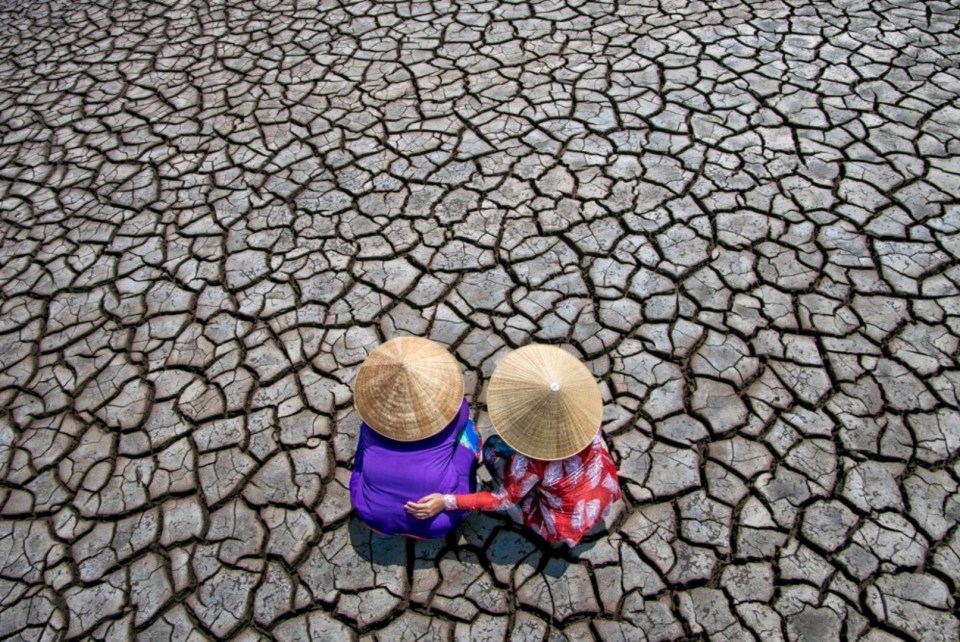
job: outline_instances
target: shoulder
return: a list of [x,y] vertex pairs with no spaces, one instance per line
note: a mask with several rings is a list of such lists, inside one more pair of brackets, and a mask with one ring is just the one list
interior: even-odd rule
[[357,450],[376,448],[381,448],[387,445],[388,441],[365,423],[361,422],[357,442]]
[[589,445],[585,450],[585,452],[608,452],[608,448],[602,433],[602,431],[598,431],[596,435]]

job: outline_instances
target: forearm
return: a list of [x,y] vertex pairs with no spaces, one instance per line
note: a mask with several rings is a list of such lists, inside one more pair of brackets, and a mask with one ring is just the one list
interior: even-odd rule
[[456,495],[444,495],[445,507],[449,510],[471,510],[502,511],[507,510],[515,505],[508,496],[486,491],[476,492],[476,493]]

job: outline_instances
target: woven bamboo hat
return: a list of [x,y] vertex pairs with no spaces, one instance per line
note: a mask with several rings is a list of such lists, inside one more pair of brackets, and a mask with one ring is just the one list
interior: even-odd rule
[[531,458],[548,461],[562,459],[580,452],[592,441],[600,426],[603,408],[600,390],[591,372],[577,358],[558,347],[534,344],[513,351],[498,364],[490,380],[487,395],[488,412],[494,429],[513,449]]
[[462,404],[464,392],[464,382],[459,366],[454,357],[440,344],[420,337],[398,337],[379,346],[368,356],[358,371],[355,384],[355,405],[362,420],[375,431],[388,438],[400,441],[415,441],[429,437],[439,432],[452,421]]

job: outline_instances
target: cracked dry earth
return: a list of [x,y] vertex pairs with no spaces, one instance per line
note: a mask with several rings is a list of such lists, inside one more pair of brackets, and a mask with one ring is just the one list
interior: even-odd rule
[[[957,640],[960,560],[960,34],[960,2],[775,0],[572,2],[2,2],[0,28],[0,636],[19,639],[536,640]],[[547,546],[503,516],[475,514],[445,542],[415,542],[376,536],[352,519],[346,487],[358,428],[349,385],[371,347],[399,334],[425,335],[450,346],[462,364],[477,420],[485,430],[484,385],[501,356],[530,341],[560,343],[581,357],[600,380],[606,403],[604,427],[626,493],[607,529],[571,551]]]

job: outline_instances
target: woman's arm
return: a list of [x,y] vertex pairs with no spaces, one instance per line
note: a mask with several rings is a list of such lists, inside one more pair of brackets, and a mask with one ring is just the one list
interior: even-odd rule
[[414,502],[405,503],[405,509],[414,516],[420,519],[426,519],[435,515],[444,510],[507,510],[517,502],[512,502],[507,498],[500,498],[498,493],[485,491],[461,495],[455,495],[434,493],[426,496]]
[[415,502],[407,502],[405,509],[419,519],[429,518],[444,510],[482,510],[505,511],[520,503],[525,496],[536,486],[540,479],[530,466],[509,466],[505,478],[496,492],[486,491],[460,495],[446,495],[435,493],[424,497]]

